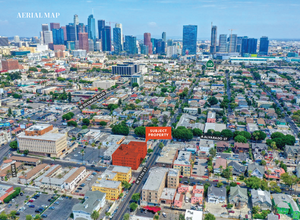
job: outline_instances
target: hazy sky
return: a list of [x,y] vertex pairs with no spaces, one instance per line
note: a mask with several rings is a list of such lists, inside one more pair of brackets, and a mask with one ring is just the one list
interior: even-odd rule
[[[79,22],[87,24],[87,18],[93,11],[95,20],[103,19],[112,22],[123,23],[123,35],[131,35],[142,36],[144,32],[149,32],[155,37],[160,37],[163,31],[167,32],[167,38],[182,38],[182,26],[186,24],[191,24],[198,25],[198,39],[209,39],[211,23],[212,21],[218,28],[217,34],[230,34],[229,29],[236,29],[232,31],[240,36],[246,36],[258,38],[262,36],[267,36],[270,38],[300,38],[300,20],[298,15],[300,10],[300,0],[59,0],[0,0],[0,36],[12,36],[17,35],[24,37],[38,36],[41,29],[41,24],[45,23],[58,22],[63,25],[73,22],[74,13],[79,15]],[[42,18],[17,18],[18,14],[23,12],[46,12],[61,13],[57,19]]]

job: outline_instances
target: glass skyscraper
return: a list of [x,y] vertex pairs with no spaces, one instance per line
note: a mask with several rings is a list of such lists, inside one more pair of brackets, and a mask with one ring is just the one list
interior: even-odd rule
[[195,55],[197,51],[197,25],[184,25],[183,28],[183,44],[182,55],[188,54],[191,55]]
[[231,53],[236,52],[237,50],[237,35],[235,34],[230,34],[228,41],[228,52]]
[[59,45],[64,44],[64,32],[62,28],[58,28],[60,29],[52,29],[53,40],[53,44],[55,45]]
[[211,54],[215,54],[216,53],[217,41],[217,26],[212,26],[211,31],[211,41],[210,52]]
[[125,36],[125,50],[128,54],[132,55],[137,54],[136,38],[135,36]]
[[113,38],[114,48],[114,52],[115,54],[119,54],[122,50],[121,35],[121,28],[119,28],[115,27],[114,29],[113,27]]
[[105,29],[105,20],[98,20],[98,36],[99,40],[102,39]]
[[76,35],[75,30],[75,28],[73,24],[68,24],[70,25],[66,25],[67,39],[67,41],[74,41],[76,40],[76,36],[74,35]]
[[244,56],[247,54],[256,54],[257,52],[257,39],[251,38],[247,38],[242,40],[242,44],[241,55]]
[[103,32],[102,33],[103,37],[102,35],[102,51],[111,51],[111,27],[109,26],[105,26],[105,28]]
[[96,39],[96,35],[95,22],[95,18],[94,20],[93,15],[90,15],[88,18],[88,38],[91,39],[95,40]]
[[227,34],[220,34],[219,37],[219,52],[227,52]]
[[264,36],[260,38],[259,54],[262,55],[268,55],[269,42],[268,37]]

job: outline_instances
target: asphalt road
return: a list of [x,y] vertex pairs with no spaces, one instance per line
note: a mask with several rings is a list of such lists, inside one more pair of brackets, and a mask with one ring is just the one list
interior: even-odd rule
[[126,197],[123,201],[119,206],[118,210],[112,219],[115,220],[120,220],[122,219],[124,214],[130,212],[129,205],[129,203],[134,193],[140,193],[144,184],[146,181],[149,175],[149,169],[154,165],[157,158],[161,149],[157,146],[162,142],[165,145],[167,142],[167,140],[163,140],[159,142],[158,142],[156,146],[155,145],[154,150],[151,156],[146,165],[146,166],[148,169],[142,180],[139,185],[133,184],[133,185]]

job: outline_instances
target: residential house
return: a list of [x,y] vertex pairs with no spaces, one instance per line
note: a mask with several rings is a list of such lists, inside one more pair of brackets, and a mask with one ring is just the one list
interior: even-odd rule
[[233,150],[236,154],[240,152],[249,152],[249,144],[247,143],[241,143],[235,142],[234,144],[234,148]]
[[283,170],[285,169],[279,168],[269,167],[265,167],[265,172],[266,170],[265,174],[266,178],[271,179],[281,180],[280,179],[281,175],[286,172]]
[[228,167],[232,166],[233,170],[232,168],[232,174],[236,176],[240,176],[243,175],[244,177],[246,169],[246,166],[243,165],[238,162],[234,161],[232,161],[228,163],[227,166]]
[[230,146],[229,142],[223,141],[219,141],[218,143],[217,141],[216,148],[217,152],[222,152],[226,150],[228,150],[229,146]]
[[196,204],[197,203],[201,205],[203,204],[204,194],[204,187],[202,186],[195,185],[194,184],[192,193],[191,202],[192,204]]
[[177,189],[179,193],[185,193],[189,191],[189,185],[179,184],[179,185],[178,189]]
[[214,173],[216,174],[218,173],[219,175],[222,171],[222,170],[226,169],[227,160],[222,158],[217,158],[215,162],[215,164],[213,168],[214,168]]
[[210,186],[208,189],[207,195],[208,199],[208,203],[217,203],[215,204],[221,203],[225,203],[226,201],[226,197],[227,191],[226,193],[226,188],[223,186],[219,188],[214,186]]
[[264,166],[261,166],[254,163],[252,163],[248,165],[248,170],[247,168],[248,176],[255,176],[261,179],[262,179],[264,174],[265,170]]
[[287,145],[285,147],[284,153],[286,158],[289,159],[294,159],[298,160],[298,159],[300,155],[300,150],[299,146],[295,146]]
[[290,216],[294,219],[300,219],[300,211],[298,206],[295,201],[294,201],[292,196],[286,194],[280,193],[282,194],[272,194],[273,199],[273,203],[275,206],[278,213],[279,214],[290,214]]
[[252,151],[255,161],[259,161],[263,160],[265,155],[267,154],[268,150],[268,146],[266,144],[262,143],[252,143]]
[[230,189],[229,202],[234,205],[235,208],[240,209],[244,207],[248,204],[248,199],[247,190],[246,188],[242,188],[238,185],[234,187],[230,187]]
[[270,192],[261,190],[262,189],[255,190],[257,189],[251,189],[252,202],[252,206],[258,206],[263,210],[272,210],[272,205]]
[[174,206],[177,207],[181,208],[182,206],[183,201],[184,197],[184,195],[180,193],[176,193],[174,201]]

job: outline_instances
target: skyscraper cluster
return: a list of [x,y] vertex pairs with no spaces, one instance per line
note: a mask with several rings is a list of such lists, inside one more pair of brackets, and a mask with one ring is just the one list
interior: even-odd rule
[[[211,54],[215,54],[216,52],[223,53],[238,53],[242,55],[243,56],[250,56],[254,54],[257,54],[258,40],[254,38],[249,38],[246,36],[237,36],[237,34],[233,34],[231,33],[228,37],[227,34],[220,34],[219,37],[219,43],[217,47],[217,26],[212,26],[211,29],[211,41],[210,52]],[[268,55],[268,51],[269,43],[268,37],[264,36],[260,38],[260,41],[258,54],[263,55]]]

